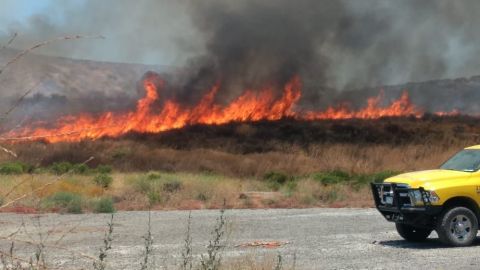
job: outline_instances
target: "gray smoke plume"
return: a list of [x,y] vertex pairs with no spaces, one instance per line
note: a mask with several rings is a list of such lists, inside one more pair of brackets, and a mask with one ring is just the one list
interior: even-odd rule
[[480,40],[477,30],[480,25],[480,19],[476,12],[480,7],[480,1],[449,1],[445,0],[409,1],[387,1],[383,0],[351,1],[290,1],[286,0],[266,1],[243,0],[239,1],[197,1],[190,8],[195,24],[206,39],[207,55],[198,75],[192,78],[193,85],[211,75],[211,79],[222,78],[233,85],[250,86],[272,81],[282,83],[298,73],[306,82],[314,82],[317,87],[328,86],[338,89],[402,83],[449,77],[476,75],[479,71],[480,47],[476,46]]
[[[73,57],[126,62],[158,63],[179,67],[183,71],[165,76],[174,94],[185,102],[196,101],[202,93],[217,81],[223,82],[219,98],[223,101],[233,98],[246,88],[258,88],[269,84],[279,87],[296,75],[301,77],[305,87],[302,104],[320,109],[332,101],[332,89],[345,90],[446,78],[464,77],[480,74],[480,37],[477,33],[480,26],[480,1],[472,0],[451,1],[447,0],[361,0],[278,0],[274,1],[242,0],[222,0],[180,1],[154,0],[149,1],[107,0],[102,1],[86,0],[80,5],[68,1],[56,2],[51,11],[62,16],[62,20],[54,21],[46,12],[33,15],[27,23],[11,23],[3,30],[5,40],[8,33],[19,31],[23,38],[16,43],[20,48],[33,40],[40,40],[65,33],[102,34],[108,38],[104,41],[81,41],[67,44],[58,44],[41,50],[42,53]],[[104,89],[79,89],[87,94]]]
[[190,6],[190,12],[193,22],[205,38],[206,54],[189,60],[188,66],[192,67],[192,72],[181,88],[190,96],[220,79],[222,83],[222,89],[228,90],[220,93],[229,98],[233,98],[245,89],[256,89],[271,85],[278,89],[298,74],[306,81],[314,81],[318,87],[327,85],[326,77],[330,64],[325,54],[320,51],[322,45],[327,41],[330,31],[336,29],[336,25],[325,27],[346,14],[344,5],[338,1],[334,1],[327,3],[320,1],[197,1]]
[[256,88],[272,84],[278,88],[295,75],[299,75],[305,84],[303,104],[312,107],[324,106],[332,102],[331,88],[342,90],[403,83],[407,82],[476,75],[480,72],[479,46],[475,46],[480,40],[476,32],[480,20],[475,11],[480,9],[480,1],[451,1],[445,0],[409,1],[377,0],[357,1],[353,0],[335,1],[299,0],[258,1],[254,0],[230,1],[208,0],[189,3],[189,12],[195,27],[204,39],[205,53],[189,59],[186,64],[191,72],[181,81],[179,89],[183,94],[180,100],[197,99],[199,92],[220,79],[224,90],[221,95],[229,100],[247,88]]

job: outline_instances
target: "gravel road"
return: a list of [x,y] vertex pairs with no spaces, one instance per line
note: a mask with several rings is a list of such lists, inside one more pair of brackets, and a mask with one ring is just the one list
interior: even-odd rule
[[[230,210],[226,212],[228,232],[223,257],[223,261],[243,260],[249,258],[264,258],[273,259],[280,253],[286,269],[294,263],[297,269],[445,269],[478,269],[480,265],[480,240],[475,246],[466,248],[448,248],[440,245],[434,232],[426,243],[418,244],[407,243],[396,234],[393,224],[387,222],[373,209],[304,209],[298,210],[277,209],[273,210]],[[3,238],[0,245],[3,251],[8,251],[11,241],[4,238],[16,239],[15,255],[25,258],[34,254],[34,249],[29,245],[21,242],[37,242],[42,239],[45,246],[44,251],[51,266],[63,269],[82,268],[91,268],[92,263],[88,256],[98,256],[98,250],[102,245],[107,223],[111,216],[100,214],[66,215],[53,214],[39,215],[0,214],[0,234]],[[147,231],[148,212],[119,212],[114,215],[113,249],[107,252],[109,269],[139,269],[140,262],[144,246],[142,237]],[[152,227],[151,231],[154,237],[154,263],[157,268],[178,269],[187,225],[188,211],[151,212]],[[220,211],[209,210],[192,211],[192,226],[193,250],[197,257],[204,252]],[[255,247],[247,246],[257,241],[284,245],[275,248]]]

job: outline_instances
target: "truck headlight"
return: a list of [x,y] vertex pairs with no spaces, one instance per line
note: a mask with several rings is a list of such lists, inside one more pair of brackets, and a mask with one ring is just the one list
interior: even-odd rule
[[439,202],[440,198],[439,197],[435,192],[436,191],[427,191],[431,194],[430,195],[429,199],[431,203],[435,203]]
[[411,190],[413,191],[409,191],[409,195],[411,200],[412,205],[416,205],[421,204],[423,203],[422,196],[420,190]]
[[[409,196],[413,205],[423,205],[423,199],[420,190],[411,190],[413,191],[409,191]],[[426,192],[430,195],[428,199],[430,203],[437,203],[439,200],[439,196],[434,192],[436,191],[424,191]]]

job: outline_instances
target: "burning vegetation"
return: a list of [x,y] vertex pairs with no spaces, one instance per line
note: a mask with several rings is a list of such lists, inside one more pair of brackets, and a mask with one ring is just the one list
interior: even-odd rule
[[[114,95],[107,95],[109,83],[125,76],[125,73],[105,74],[92,74],[72,83],[70,76],[57,74],[59,68],[52,68],[52,75],[44,85],[45,94],[27,98],[26,111],[12,121],[17,126],[12,130],[0,130],[0,141],[43,141],[51,143],[95,140],[106,137],[117,138],[129,133],[154,134],[195,125],[216,125],[289,119],[299,121],[362,119],[370,120],[389,117],[406,117],[421,118],[427,111],[442,116],[458,115],[459,111],[444,112],[459,107],[463,113],[479,111],[477,105],[463,104],[477,88],[476,83],[464,82],[469,91],[461,98],[452,99],[448,94],[457,96],[455,84],[439,103],[449,100],[448,106],[434,106],[433,96],[439,95],[435,89],[418,98],[418,89],[408,87],[415,102],[411,101],[408,93],[386,91],[387,99],[382,92],[377,96],[353,98],[353,103],[335,103],[333,89],[346,90],[411,81],[419,81],[456,76],[465,72],[450,73],[446,66],[466,66],[455,62],[467,58],[462,54],[470,51],[460,47],[459,52],[446,54],[452,43],[450,35],[429,35],[441,25],[446,29],[464,28],[462,20],[447,19],[431,25],[429,20],[419,22],[404,18],[425,18],[425,14],[447,13],[443,18],[464,13],[464,4],[429,3],[420,5],[412,2],[400,9],[397,5],[359,4],[355,1],[338,1],[328,2],[311,0],[301,3],[284,0],[272,2],[247,1],[189,1],[183,8],[188,17],[188,27],[196,33],[190,39],[174,38],[176,47],[185,49],[171,54],[181,56],[181,61],[177,63],[181,74],[167,74],[147,73],[142,80],[142,96],[136,101],[124,93],[135,88],[122,86]],[[115,29],[136,29],[134,33],[120,35],[130,37],[141,32],[149,37],[158,37],[162,18],[171,23],[171,18],[159,16],[157,11],[165,9],[161,2],[152,3],[140,17],[151,17],[140,27],[119,27],[115,24]],[[460,34],[463,44],[474,44],[477,37],[475,27]],[[149,44],[139,59],[158,51],[157,42],[144,42]],[[101,85],[96,83],[97,78],[114,78]],[[142,71],[128,79],[130,84],[146,71]],[[133,42],[130,47],[135,51],[139,50],[138,42]],[[402,40],[421,40],[413,45]],[[121,46],[117,41],[108,51]],[[6,98],[0,94],[0,100],[7,104]],[[94,29],[102,25],[95,21]],[[468,73],[476,72],[476,65]],[[450,34],[459,31],[443,31]],[[90,63],[87,70],[92,71]]]
[[[27,127],[9,132],[3,136],[3,140],[12,141],[22,141],[41,140],[52,143],[63,142],[77,142],[87,139],[94,140],[104,137],[119,137],[128,133],[157,133],[199,124],[206,125],[220,125],[235,122],[273,121],[288,118],[303,121],[352,119],[376,119],[386,117],[420,117],[424,114],[423,110],[413,105],[406,91],[397,99],[386,105],[382,106],[384,100],[382,91],[378,96],[368,99],[366,106],[358,109],[354,109],[346,103],[335,106],[331,106],[324,110],[314,111],[303,110],[297,105],[302,95],[302,86],[300,78],[296,76],[287,82],[279,95],[272,87],[265,87],[259,90],[245,90],[242,94],[225,105],[217,101],[217,97],[222,88],[221,83],[217,83],[203,95],[197,103],[192,105],[183,104],[174,98],[161,97],[167,85],[156,73],[148,72],[143,81],[145,96],[137,101],[135,110],[123,112],[106,112],[99,115],[89,114],[71,115],[62,117],[53,123],[37,122]],[[443,112],[436,112],[441,116],[450,114]]]

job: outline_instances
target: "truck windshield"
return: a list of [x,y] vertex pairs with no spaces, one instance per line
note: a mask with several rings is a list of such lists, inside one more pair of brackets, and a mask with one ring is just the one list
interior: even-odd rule
[[477,171],[480,167],[480,150],[467,149],[463,150],[456,154],[442,165],[440,168],[442,169],[468,172],[472,172]]

